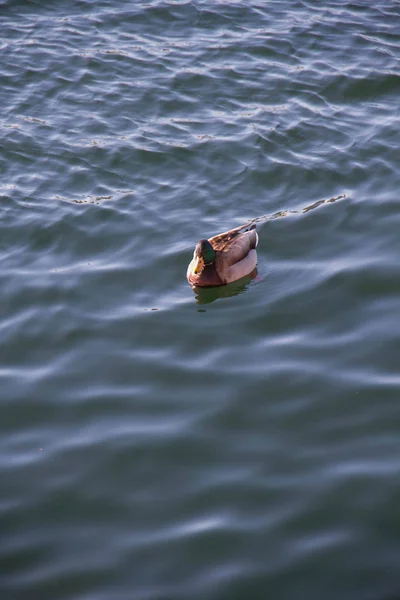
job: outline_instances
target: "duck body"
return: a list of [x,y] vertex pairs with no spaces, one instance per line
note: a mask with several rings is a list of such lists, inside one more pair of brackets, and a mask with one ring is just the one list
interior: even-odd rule
[[192,286],[201,287],[212,287],[224,285],[231,283],[247,275],[253,271],[257,262],[257,254],[255,249],[258,242],[258,237],[255,224],[247,224],[228,231],[208,239],[200,240],[196,246],[192,260],[187,268],[187,279]]

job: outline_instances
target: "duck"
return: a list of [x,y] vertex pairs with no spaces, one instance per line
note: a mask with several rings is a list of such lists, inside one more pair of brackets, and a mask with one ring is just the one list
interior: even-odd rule
[[256,247],[258,243],[258,236],[255,224],[250,222],[244,225],[219,234],[208,239],[201,239],[196,245],[192,259],[187,270],[187,280],[194,287],[214,287],[229,284],[251,273],[256,268],[257,258]]

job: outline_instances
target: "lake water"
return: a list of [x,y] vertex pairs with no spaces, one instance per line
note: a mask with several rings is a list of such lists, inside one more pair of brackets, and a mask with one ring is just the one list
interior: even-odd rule
[[[400,3],[394,0],[317,2],[309,0],[256,1],[62,0],[56,2],[8,0],[0,2],[0,149],[0,269],[2,309],[0,319],[0,598],[6,600],[397,600],[400,596],[400,268],[400,160]],[[259,223],[258,276],[216,290],[192,291],[184,276],[197,241],[263,215],[281,216]],[[340,195],[337,201],[303,209]]]

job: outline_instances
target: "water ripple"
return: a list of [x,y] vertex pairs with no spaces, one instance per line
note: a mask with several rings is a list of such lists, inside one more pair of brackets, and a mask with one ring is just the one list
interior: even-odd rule
[[[398,596],[398,387],[398,191],[399,183],[397,118],[399,38],[393,1],[371,4],[338,0],[327,6],[305,1],[266,4],[210,1],[94,2],[49,6],[9,0],[0,8],[1,38],[0,92],[2,103],[0,259],[2,300],[0,364],[1,496],[0,588],[7,597],[107,599],[291,597],[364,600]],[[191,290],[184,277],[196,241],[261,215],[279,217],[259,220],[258,274],[217,290]],[[340,195],[341,202],[321,202]]]

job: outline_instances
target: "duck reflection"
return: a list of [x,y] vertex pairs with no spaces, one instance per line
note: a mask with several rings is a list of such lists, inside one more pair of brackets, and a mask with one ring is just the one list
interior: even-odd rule
[[244,277],[229,284],[215,287],[203,287],[191,286],[194,293],[197,304],[206,304],[211,303],[218,299],[236,296],[244,292],[249,286],[252,280],[258,278],[257,269],[254,269],[252,272]]

